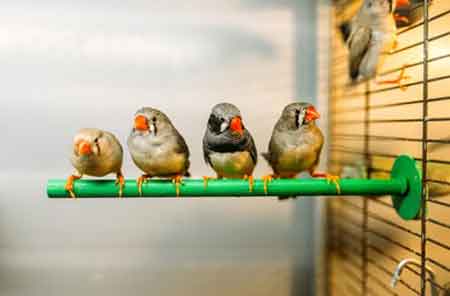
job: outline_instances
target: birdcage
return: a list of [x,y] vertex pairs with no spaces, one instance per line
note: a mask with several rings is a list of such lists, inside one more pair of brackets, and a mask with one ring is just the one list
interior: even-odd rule
[[338,31],[333,34],[332,41],[330,107],[330,135],[331,139],[329,165],[334,171],[349,177],[357,176],[373,178],[384,178],[389,174],[390,166],[397,155],[404,153],[412,155],[421,166],[423,187],[421,207],[422,217],[414,222],[405,222],[394,214],[387,197],[376,197],[360,199],[339,199],[328,202],[329,231],[328,238],[328,295],[448,295],[448,284],[450,280],[450,163],[449,159],[450,145],[449,122],[450,92],[448,86],[450,82],[450,33],[448,25],[450,21],[450,0],[420,2],[410,13],[419,16],[416,21],[398,30],[398,47],[388,56],[379,76],[387,78],[397,75],[404,66],[410,79],[402,85],[381,85],[371,81],[348,88],[347,73],[347,53]]
[[[330,27],[332,32],[329,62],[330,90],[328,108],[328,169],[341,177],[338,186],[325,180],[298,179],[274,180],[269,186],[261,179],[255,179],[251,189],[247,180],[218,180],[186,179],[180,189],[166,180],[155,180],[138,189],[134,179],[128,179],[122,197],[127,198],[154,197],[256,197],[341,195],[326,201],[326,227],[318,231],[326,230],[327,246],[325,250],[327,260],[317,260],[324,273],[325,295],[449,295],[450,281],[450,159],[450,140],[449,123],[450,91],[447,86],[450,82],[450,71],[448,67],[450,60],[450,0],[410,0],[414,4],[406,11],[397,11],[402,17],[406,13],[408,21],[398,31],[398,46],[386,58],[378,78],[390,80],[403,72],[409,80],[393,85],[379,84],[375,79],[355,85],[349,85],[347,48],[338,29],[342,12],[335,8]],[[118,197],[118,192],[114,180],[80,180],[76,186],[76,195],[81,198]],[[48,194],[50,198],[70,198],[63,179],[48,180]],[[413,198],[405,214],[399,206],[412,192]],[[403,161],[407,162],[405,166],[395,167]],[[327,9],[333,5],[326,1]]]

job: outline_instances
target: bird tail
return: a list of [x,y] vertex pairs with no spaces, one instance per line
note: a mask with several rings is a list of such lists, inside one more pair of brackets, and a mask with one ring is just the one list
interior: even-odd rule
[[348,22],[344,22],[339,25],[339,29],[342,35],[343,41],[346,42],[347,42],[350,36],[351,32],[351,25],[350,21],[346,21]]
[[270,153],[266,152],[262,153],[261,154],[266,161],[270,163],[270,158],[271,160],[270,155]]
[[296,196],[279,196],[278,199],[280,201],[285,201],[291,199],[295,199],[298,197]]

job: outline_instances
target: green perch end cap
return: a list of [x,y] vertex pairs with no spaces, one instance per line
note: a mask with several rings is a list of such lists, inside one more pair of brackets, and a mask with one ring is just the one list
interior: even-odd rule
[[409,156],[401,155],[396,159],[391,172],[391,178],[404,179],[407,183],[407,191],[401,195],[392,195],[392,203],[399,216],[405,220],[415,220],[421,218],[422,184],[421,172],[417,165],[415,160]]

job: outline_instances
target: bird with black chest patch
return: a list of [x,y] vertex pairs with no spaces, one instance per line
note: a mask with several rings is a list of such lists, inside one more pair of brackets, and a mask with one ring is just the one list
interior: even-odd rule
[[[394,15],[396,4],[396,0],[364,0],[359,10],[355,16],[348,21],[341,24],[340,27],[349,50],[349,70],[352,83],[357,83],[371,79],[376,77],[379,70],[383,64],[386,55],[392,52],[397,46],[397,31]],[[410,77],[405,75],[406,65],[401,68],[398,78],[388,80],[375,80],[379,84],[398,84],[402,90],[404,88],[402,82]]]
[[190,153],[187,145],[184,139],[174,126],[166,114],[156,109],[148,107],[144,107],[135,112],[133,128],[127,142],[132,159],[136,166],[145,173],[137,179],[138,190],[142,196],[142,184],[153,177],[170,178],[175,185],[177,197],[180,193],[180,186],[182,182],[182,177],[186,177],[190,176],[189,171],[190,163],[189,159]]
[[85,128],[78,131],[73,140],[71,158],[71,162],[77,173],[70,176],[67,180],[65,188],[74,199],[76,197],[74,190],[74,182],[85,175],[97,177],[102,177],[112,173],[116,173],[116,185],[119,185],[118,194],[121,198],[125,182],[121,171],[123,158],[123,150],[121,144],[114,135],[108,132],[93,128]]
[[[253,191],[253,172],[257,162],[257,150],[253,139],[250,133],[244,126],[240,110],[234,105],[227,103],[222,103],[213,107],[207,125],[206,131],[203,140],[203,150],[205,162],[211,166],[216,173],[218,179],[224,178],[235,179],[246,179],[249,183],[249,190]],[[214,179],[210,177],[204,177],[206,187],[209,179]]]
[[[287,105],[283,111],[273,130],[267,153],[263,153],[263,157],[267,160],[273,171],[273,174],[263,177],[264,183],[264,189],[267,194],[268,188],[268,184],[275,178],[294,178],[302,172],[307,172],[313,177],[325,178],[336,185],[338,194],[341,190],[337,181],[338,177],[325,173],[320,173],[316,172],[320,157],[324,141],[324,137],[320,129],[316,126],[315,121],[319,118],[319,114],[314,107],[314,106],[308,103],[297,102]],[[280,199],[285,199],[290,197],[280,197]]]

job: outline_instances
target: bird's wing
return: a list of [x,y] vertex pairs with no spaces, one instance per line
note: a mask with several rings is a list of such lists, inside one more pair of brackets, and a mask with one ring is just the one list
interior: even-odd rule
[[270,163],[271,157],[270,158],[270,153],[268,152],[265,152],[261,153],[261,154],[265,160],[269,163]]
[[315,162],[313,166],[313,171],[319,165],[320,157],[324,142],[324,138],[322,133],[320,129],[316,126],[314,130],[313,131],[317,138],[317,142],[314,146],[314,150],[316,151],[316,158]]
[[278,159],[281,153],[281,147],[277,140],[279,136],[279,135],[274,129],[271,139],[269,143],[269,150],[268,152],[263,154],[263,156],[274,171],[276,174],[276,168],[278,163]]
[[190,152],[185,140],[177,130],[175,130],[176,134],[176,142],[177,140],[176,151],[174,152],[186,154],[187,158],[188,157],[190,156]]
[[345,22],[344,22],[339,25],[339,29],[340,31],[344,42],[347,42],[350,37],[351,33],[351,22],[349,21]]
[[120,142],[115,135],[109,132],[104,131],[104,137],[107,139],[108,143],[108,149],[111,153],[106,153],[108,160],[113,162],[114,171],[120,171],[122,166],[123,160],[123,148]]
[[323,145],[320,145],[317,151],[316,155],[316,159],[313,166],[312,165],[311,169],[313,173],[319,164],[320,158],[320,157]]
[[177,144],[175,150],[176,153],[180,153],[185,155],[186,159],[185,169],[186,171],[186,176],[188,176],[190,175],[188,171],[190,166],[190,160],[189,162],[190,153],[189,149],[182,135],[175,129],[174,129],[176,136],[176,140]]
[[257,151],[255,143],[253,138],[250,133],[249,136],[249,141],[248,148],[252,159],[255,165],[257,164]]
[[348,44],[349,50],[350,65],[349,63],[350,71],[350,75],[353,81],[358,78],[360,65],[369,48],[372,37],[372,30],[369,28],[360,26],[353,32],[349,38]]
[[212,166],[212,164],[210,158],[210,154],[211,152],[208,146],[207,138],[207,134],[205,134],[202,144],[203,148],[203,154],[205,162],[209,165]]

